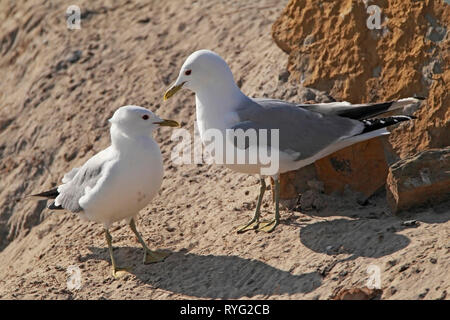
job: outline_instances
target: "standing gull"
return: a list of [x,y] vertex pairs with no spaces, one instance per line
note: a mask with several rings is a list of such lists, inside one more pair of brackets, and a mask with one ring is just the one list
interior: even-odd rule
[[[270,232],[279,224],[279,197],[280,189],[279,174],[306,166],[334,152],[356,143],[389,133],[385,127],[404,121],[412,120],[413,116],[394,116],[385,118],[369,119],[374,116],[420,102],[416,97],[387,102],[370,104],[351,104],[344,102],[317,104],[296,104],[273,99],[255,99],[247,97],[236,85],[231,71],[226,62],[217,54],[208,50],[200,50],[190,55],[184,63],[175,82],[165,93],[164,100],[169,99],[182,88],[186,88],[194,92],[196,97],[196,115],[201,139],[204,144],[208,143],[210,137],[209,130],[219,130],[225,138],[225,143],[232,143],[235,147],[242,149],[227,134],[230,130],[234,131],[259,130],[264,129],[269,130],[278,129],[279,135],[278,147],[279,153],[279,164],[278,171],[270,176],[275,180],[275,218],[270,221],[260,221],[260,208],[266,186],[264,178],[267,175],[261,174],[263,165],[260,160],[257,164],[249,163],[245,164],[225,163],[230,169],[244,173],[260,175],[260,192],[254,216],[251,221],[238,229],[238,233],[254,229]],[[213,150],[225,156],[227,148],[223,147],[222,150]],[[255,150],[255,146],[247,144],[243,148]]]
[[118,267],[113,255],[112,238],[108,230],[112,223],[126,219],[130,227],[144,249],[144,264],[163,261],[167,254],[150,250],[136,228],[135,217],[157,194],[162,183],[163,175],[163,164],[160,149],[152,136],[153,130],[159,126],[179,127],[178,123],[172,120],[163,120],[145,108],[134,106],[125,106],[118,109],[110,120],[111,126],[110,132],[112,144],[92,157],[79,168],[74,168],[62,178],[63,184],[52,190],[33,195],[54,200],[48,207],[54,210],[67,210],[77,214],[82,218],[104,224],[106,239],[112,264],[112,273],[115,278],[128,269]]

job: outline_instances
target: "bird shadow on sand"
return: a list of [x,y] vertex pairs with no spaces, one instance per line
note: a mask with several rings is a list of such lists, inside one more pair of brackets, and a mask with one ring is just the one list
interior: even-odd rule
[[[114,251],[116,259],[119,264],[132,264],[131,272],[140,280],[154,287],[181,294],[201,298],[234,299],[259,295],[290,294],[311,292],[321,285],[322,279],[319,273],[315,272],[296,275],[273,267],[260,261],[242,258],[237,256],[205,255],[199,255],[182,251],[174,252],[166,251],[171,254],[162,262],[145,265],[141,262],[143,252],[141,248],[135,247],[116,247]],[[85,256],[82,260],[95,259],[102,259],[110,262],[107,248],[90,247],[92,254]]]
[[[360,257],[366,257],[377,258],[392,254],[407,247],[411,241],[407,236],[397,233],[408,228],[414,228],[419,227],[421,222],[429,224],[438,224],[447,222],[450,217],[450,202],[446,202],[430,207],[425,207],[412,210],[395,215],[383,213],[378,210],[366,210],[366,213],[352,214],[350,217],[354,219],[343,218],[339,218],[332,220],[326,220],[309,224],[299,225],[300,229],[300,241],[307,247],[316,252],[331,255],[342,253],[352,254],[348,259]],[[321,214],[320,217],[326,217],[326,214]],[[292,224],[298,224],[294,222]]]
[[350,254],[349,260],[361,257],[379,258],[391,254],[407,247],[411,242],[409,238],[395,232],[401,230],[394,227],[382,220],[364,219],[355,220],[343,219],[336,219],[334,220],[323,221],[303,226],[300,230],[300,240],[303,245],[316,252],[326,254],[332,256],[338,254]]

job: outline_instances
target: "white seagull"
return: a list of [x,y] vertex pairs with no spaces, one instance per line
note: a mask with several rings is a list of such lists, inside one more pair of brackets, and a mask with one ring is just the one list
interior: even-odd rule
[[163,175],[163,162],[159,146],[152,137],[153,130],[159,126],[179,127],[178,123],[172,120],[163,120],[147,109],[137,106],[125,106],[118,109],[110,120],[111,126],[110,132],[112,144],[92,157],[79,168],[74,168],[62,178],[63,184],[52,190],[40,193],[33,196],[55,200],[47,208],[55,210],[66,210],[77,214],[82,218],[104,224],[106,239],[112,264],[112,273],[115,278],[128,269],[118,267],[113,255],[112,238],[108,230],[112,223],[126,219],[144,249],[144,263],[150,263],[162,261],[168,254],[150,250],[136,228],[135,217],[157,194],[162,183]]
[[[278,149],[279,153],[279,167],[277,173],[269,175],[275,180],[275,218],[269,222],[260,221],[260,206],[266,187],[264,179],[265,175],[261,174],[263,165],[260,160],[256,165],[252,162],[244,163],[225,163],[226,167],[239,172],[260,175],[260,192],[254,216],[249,223],[239,228],[238,232],[256,229],[268,232],[273,231],[279,222],[279,173],[295,170],[310,164],[336,151],[356,143],[389,133],[385,127],[415,118],[411,116],[396,116],[378,119],[367,119],[374,116],[409,105],[419,103],[419,98],[408,98],[388,102],[368,104],[352,104],[345,102],[314,104],[296,104],[273,99],[255,99],[246,96],[236,84],[229,66],[218,54],[208,50],[200,50],[191,54],[184,63],[175,82],[165,93],[164,100],[169,99],[183,87],[195,92],[197,124],[202,142],[206,145],[210,140],[209,130],[220,130],[225,138],[225,144],[232,143],[235,148],[255,150],[259,147],[248,143],[243,147],[238,146],[235,140],[231,141],[227,132],[243,129],[239,131],[268,129],[279,129]],[[213,150],[225,158],[226,150],[225,146],[222,150]]]

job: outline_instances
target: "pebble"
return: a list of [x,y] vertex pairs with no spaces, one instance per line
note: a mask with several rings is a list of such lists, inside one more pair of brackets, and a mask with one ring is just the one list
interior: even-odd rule
[[339,275],[339,276],[344,277],[348,274],[348,271],[344,270],[340,272]]
[[402,226],[413,227],[417,227],[421,224],[418,221],[414,220],[410,220],[402,222]]
[[402,272],[406,270],[410,267],[409,263],[405,264],[404,265],[400,267],[399,272]]
[[427,295],[430,289],[428,288],[426,288],[425,291],[420,294],[419,293],[419,298],[422,299]]

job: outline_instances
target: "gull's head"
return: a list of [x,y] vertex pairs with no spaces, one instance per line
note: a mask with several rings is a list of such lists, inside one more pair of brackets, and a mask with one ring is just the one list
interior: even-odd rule
[[131,136],[143,136],[150,135],[154,129],[160,126],[179,127],[179,125],[176,121],[163,119],[159,117],[152,112],[142,107],[136,106],[123,106],[116,110],[113,116],[109,121],[111,123],[124,133]]
[[191,54],[186,60],[181,68],[177,79],[173,85],[167,90],[164,96],[164,100],[168,99],[178,92],[181,88],[186,88],[198,94],[202,90],[213,90],[216,88],[227,88],[228,86],[235,87],[234,79],[231,71],[224,59],[214,52],[209,50],[200,50]]

